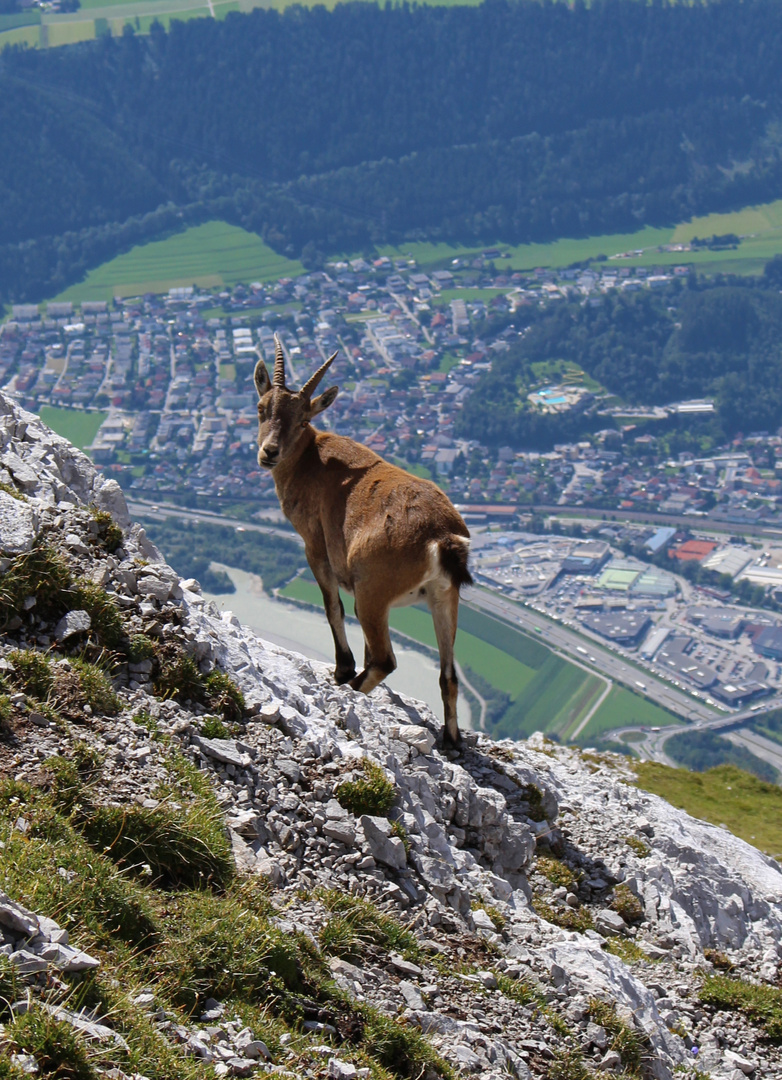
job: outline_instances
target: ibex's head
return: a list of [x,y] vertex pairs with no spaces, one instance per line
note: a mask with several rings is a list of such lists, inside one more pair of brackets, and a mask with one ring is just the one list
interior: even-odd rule
[[337,354],[336,352],[318,369],[298,392],[291,391],[285,386],[284,354],[279,338],[275,334],[275,359],[274,374],[271,380],[263,360],[259,360],[255,368],[254,379],[259,398],[258,461],[262,468],[272,469],[291,455],[306,436],[310,421],[332,404],[338,392],[338,387],[333,386],[313,400],[312,395]]

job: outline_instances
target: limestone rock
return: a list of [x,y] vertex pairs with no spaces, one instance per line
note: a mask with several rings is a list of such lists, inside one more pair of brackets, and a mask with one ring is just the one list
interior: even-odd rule
[[10,555],[14,555],[30,551],[39,533],[39,518],[36,508],[0,490],[0,552]]

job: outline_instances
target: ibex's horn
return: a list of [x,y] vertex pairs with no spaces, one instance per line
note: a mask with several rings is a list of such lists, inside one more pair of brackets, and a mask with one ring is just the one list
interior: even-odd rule
[[273,378],[273,386],[283,389],[285,388],[284,353],[279,336],[275,333],[274,337],[275,343],[275,362]]
[[328,369],[338,354],[338,350],[330,356],[325,362],[310,378],[300,391],[301,395],[306,398],[310,398]]

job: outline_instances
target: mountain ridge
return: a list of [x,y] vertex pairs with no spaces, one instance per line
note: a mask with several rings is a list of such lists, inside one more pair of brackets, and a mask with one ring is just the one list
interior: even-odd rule
[[[0,595],[5,628],[0,665],[7,703],[0,755],[0,831],[3,841],[0,924],[19,995],[2,1017],[0,1065],[51,1075],[29,1032],[36,1016],[92,1048],[88,1076],[114,1076],[219,1075],[283,1072],[297,1076],[442,1075],[589,1077],[601,1071],[664,1079],[676,1072],[731,1080],[737,1075],[773,1076],[782,1064],[773,1014],[759,1025],[742,1005],[726,1013],[726,975],[730,991],[776,1000],[782,937],[782,871],[777,863],[718,827],[701,822],[633,786],[629,763],[609,755],[589,755],[536,738],[517,744],[473,736],[461,758],[442,757],[435,743],[441,724],[427,707],[383,688],[367,698],[334,686],[327,667],[268,644],[205,601],[196,582],[179,579],[129,516],[120,488],[37,419],[0,395]],[[104,874],[116,874],[150,923],[145,957],[117,966],[118,941],[90,920],[91,898]],[[166,944],[204,904],[237,935],[232,962],[204,971],[205,930],[192,963],[186,942],[172,958]],[[83,870],[83,911],[47,882],[53,823],[89,851],[93,871]],[[49,577],[25,589],[14,585],[42,550],[49,551]],[[160,1048],[145,1058],[135,1044],[147,1027]],[[253,952],[256,923],[269,937],[266,953]],[[244,907],[244,932],[229,918],[238,895]],[[151,839],[131,830],[151,821],[157,830]],[[162,822],[180,839],[164,845]]]

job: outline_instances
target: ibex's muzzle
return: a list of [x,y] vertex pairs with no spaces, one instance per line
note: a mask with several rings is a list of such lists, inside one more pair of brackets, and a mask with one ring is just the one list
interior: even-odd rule
[[261,447],[259,455],[259,462],[263,467],[271,468],[276,465],[279,459],[279,446],[275,444],[270,444],[266,443]]

